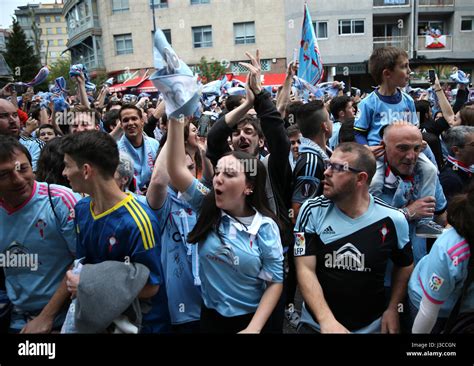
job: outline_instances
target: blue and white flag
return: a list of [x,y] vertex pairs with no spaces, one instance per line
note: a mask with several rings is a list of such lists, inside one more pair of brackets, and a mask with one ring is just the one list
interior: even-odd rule
[[72,65],[70,69],[70,77],[74,77],[78,76],[83,75],[85,80],[85,85],[86,91],[91,92],[95,92],[96,90],[96,85],[90,82],[90,80],[86,66],[82,64],[75,64],[77,65]]
[[222,94],[222,90],[226,85],[228,81],[226,76],[225,75],[222,79],[213,81],[203,86],[202,91],[203,94],[207,94],[216,95],[220,96]]
[[200,100],[200,92],[196,78],[191,70],[177,55],[167,40],[161,29],[157,29],[154,40],[154,65],[157,70],[150,78],[154,85],[162,94],[166,104],[166,111],[168,116],[176,118],[183,116],[193,116],[196,110]]
[[305,9],[304,20],[302,30],[302,36],[300,46],[299,60],[298,77],[308,82],[313,85],[317,85],[323,78],[324,74],[324,70],[314,29],[309,10],[307,4],[305,4]]

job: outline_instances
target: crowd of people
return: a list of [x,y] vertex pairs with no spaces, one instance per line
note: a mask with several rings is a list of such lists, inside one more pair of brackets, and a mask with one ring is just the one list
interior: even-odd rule
[[[455,323],[456,316],[474,311],[473,259],[474,233],[474,103],[468,100],[468,87],[460,86],[455,100],[449,100],[438,78],[427,91],[406,93],[411,71],[407,52],[393,47],[375,49],[369,60],[369,71],[379,87],[363,96],[346,94],[341,83],[333,83],[336,93],[322,98],[293,88],[299,65],[289,64],[286,80],[275,95],[262,87],[260,54],[250,55],[245,93],[216,95],[210,100],[202,100],[199,116],[167,116],[165,100],[144,95],[132,101],[103,87],[97,95],[87,89],[85,74],[76,73],[77,96],[65,96],[68,108],[61,108],[29,89],[20,102],[10,84],[0,90],[0,265],[0,333],[282,333],[285,319],[300,333],[439,333]],[[298,290],[304,300],[301,310],[294,302]]]

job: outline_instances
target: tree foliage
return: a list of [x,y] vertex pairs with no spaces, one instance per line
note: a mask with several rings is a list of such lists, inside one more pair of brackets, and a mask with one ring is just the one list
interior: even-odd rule
[[226,74],[226,69],[219,61],[212,60],[208,62],[206,58],[202,57],[198,66],[200,77],[201,75],[202,83],[205,84],[219,79]]
[[41,67],[40,60],[31,45],[29,45],[24,32],[16,19],[13,19],[12,33],[6,42],[6,51],[4,55],[5,60],[12,70],[16,81],[30,82],[36,75]]

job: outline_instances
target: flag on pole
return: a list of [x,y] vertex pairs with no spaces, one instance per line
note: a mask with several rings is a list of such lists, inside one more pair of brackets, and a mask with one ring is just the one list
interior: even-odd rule
[[314,28],[307,4],[305,4],[304,23],[303,21],[301,44],[300,42],[299,62],[298,77],[308,82],[313,85],[317,85],[322,79],[324,75],[324,71]]

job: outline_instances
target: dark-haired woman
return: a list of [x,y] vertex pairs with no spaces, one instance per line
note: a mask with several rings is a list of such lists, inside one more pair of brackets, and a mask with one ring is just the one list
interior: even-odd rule
[[[447,319],[460,296],[465,282],[468,276],[470,259],[474,250],[474,186],[472,183],[467,193],[454,197],[450,203],[448,210],[448,221],[453,227],[446,231],[436,241],[430,253],[419,262],[413,272],[409,284],[409,295],[411,306],[416,308],[417,312],[412,331],[414,333],[438,333],[443,330]],[[467,295],[464,299],[459,312],[474,311],[474,284],[471,283]]]
[[62,173],[64,169],[64,154],[60,153],[60,147],[62,139],[61,137],[57,137],[46,144],[42,151],[37,164],[37,170],[36,175],[37,181],[44,182],[51,184],[58,184],[66,187],[70,187],[68,180],[64,177]]
[[203,304],[201,310],[201,332],[210,333],[260,333],[264,328],[282,293],[283,273],[283,258],[279,230],[272,213],[268,208],[265,192],[265,184],[266,174],[264,166],[253,156],[240,152],[233,152],[221,158],[217,165],[211,192],[191,174],[185,165],[181,163],[185,158],[183,123],[174,120],[169,123],[168,149],[168,171],[174,186],[182,192],[184,197],[199,214],[197,223],[188,236],[188,242],[199,244],[199,263]]

